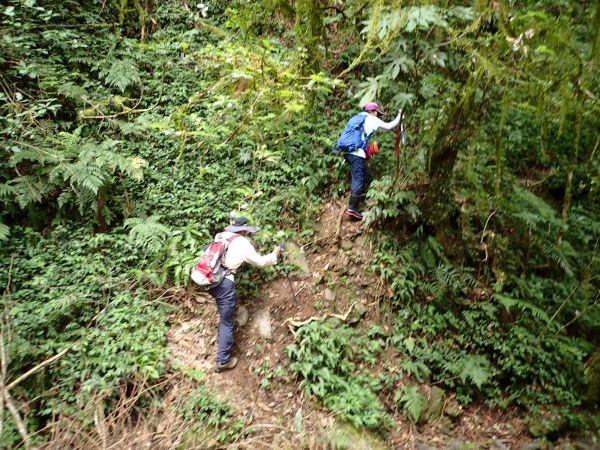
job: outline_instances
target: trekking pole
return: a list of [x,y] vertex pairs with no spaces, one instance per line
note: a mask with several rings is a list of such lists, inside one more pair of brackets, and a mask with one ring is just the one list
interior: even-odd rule
[[[288,271],[288,267],[284,267],[283,270],[286,279],[293,297],[294,302],[296,302],[296,294],[294,290],[293,285],[289,277]],[[282,257],[285,257],[286,251],[286,247],[284,243],[277,242],[278,247],[279,246],[281,253]]]
[[396,170],[396,174],[395,178],[397,180],[399,176],[400,164],[399,156],[400,152],[400,141],[404,146],[405,142],[405,135],[403,119],[404,111],[403,109],[400,118],[400,122],[396,128],[395,145]]

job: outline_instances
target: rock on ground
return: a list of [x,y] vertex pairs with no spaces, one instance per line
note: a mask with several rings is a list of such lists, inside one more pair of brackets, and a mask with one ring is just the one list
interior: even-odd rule
[[266,309],[260,309],[255,312],[254,317],[254,325],[257,330],[260,337],[271,340],[272,336],[271,319],[269,311]]
[[243,327],[248,322],[249,316],[248,310],[245,306],[241,305],[238,305],[236,313],[235,322],[236,322],[238,326]]

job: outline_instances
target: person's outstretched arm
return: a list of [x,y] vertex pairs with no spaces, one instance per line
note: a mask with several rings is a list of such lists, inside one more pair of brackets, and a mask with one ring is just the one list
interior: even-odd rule
[[264,267],[276,264],[277,262],[277,258],[280,252],[279,247],[275,246],[274,250],[270,253],[265,255],[260,255],[254,248],[250,242],[246,239],[242,239],[240,245],[241,248],[239,249],[242,254],[243,260],[248,263],[254,266],[259,267]]
[[402,109],[400,109],[397,116],[393,121],[389,122],[385,122],[378,118],[376,118],[378,122],[377,121],[378,128],[382,128],[388,131],[393,129],[394,128],[399,124],[401,117],[402,113]]

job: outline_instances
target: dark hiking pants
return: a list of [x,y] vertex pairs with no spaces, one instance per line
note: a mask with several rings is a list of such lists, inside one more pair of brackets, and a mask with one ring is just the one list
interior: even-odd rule
[[360,196],[366,191],[369,176],[367,168],[367,163],[366,159],[355,155],[347,154],[346,153],[345,158],[350,167],[351,179],[351,193]]
[[226,278],[218,286],[209,290],[209,294],[215,298],[220,317],[217,344],[218,347],[216,360],[218,364],[223,364],[227,363],[231,355],[234,342],[234,322],[236,303],[235,283]]

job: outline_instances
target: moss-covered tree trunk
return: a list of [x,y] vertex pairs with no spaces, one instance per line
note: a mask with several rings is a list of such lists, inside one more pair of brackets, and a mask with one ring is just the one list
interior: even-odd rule
[[450,189],[452,178],[452,172],[456,162],[459,150],[472,132],[468,122],[473,113],[473,99],[479,74],[474,73],[466,84],[461,97],[450,107],[447,121],[438,131],[429,153],[428,173],[430,177],[430,183],[421,203],[421,208],[426,219],[437,227],[446,222],[453,209]]
[[298,45],[306,49],[302,64],[304,73],[318,73],[321,69],[323,61],[323,55],[319,47],[325,30],[324,21],[324,9],[321,0],[297,0],[295,5],[296,15],[296,32]]

